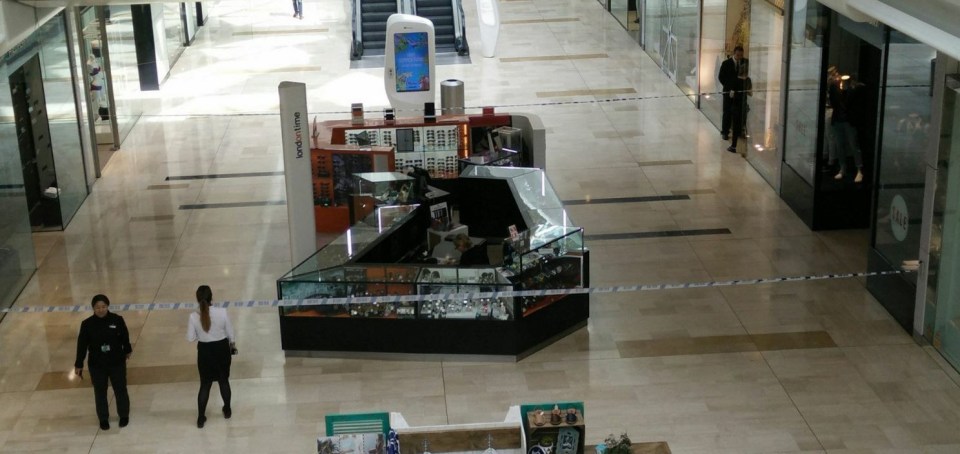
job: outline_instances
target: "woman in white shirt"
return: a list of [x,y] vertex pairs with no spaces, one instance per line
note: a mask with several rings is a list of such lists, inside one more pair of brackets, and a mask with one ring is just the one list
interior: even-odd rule
[[198,341],[198,357],[197,361],[201,382],[198,398],[198,412],[197,427],[202,429],[206,420],[205,412],[213,382],[218,382],[220,392],[224,404],[222,410],[225,418],[229,419],[232,414],[231,405],[231,389],[228,381],[231,363],[231,355],[235,353],[235,337],[230,320],[225,309],[211,306],[212,292],[209,286],[203,285],[196,290],[196,297],[200,307],[198,312],[190,314],[186,339],[191,342]]

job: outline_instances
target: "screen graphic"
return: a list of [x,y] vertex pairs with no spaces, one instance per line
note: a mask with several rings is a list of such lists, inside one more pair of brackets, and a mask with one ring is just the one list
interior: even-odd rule
[[428,33],[424,32],[394,33],[394,44],[396,75],[396,92],[404,92],[429,91],[430,89]]

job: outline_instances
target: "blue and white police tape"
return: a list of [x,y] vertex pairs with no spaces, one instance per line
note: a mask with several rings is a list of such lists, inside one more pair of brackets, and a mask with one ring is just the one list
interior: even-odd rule
[[[216,306],[226,308],[272,308],[282,307],[289,308],[332,305],[405,303],[423,301],[489,299],[519,297],[534,297],[610,293],[624,293],[647,291],[721,287],[851,278],[903,274],[910,271],[885,271],[826,274],[717,281],[695,282],[668,284],[645,284],[603,287],[477,292],[465,292],[407,295],[392,295],[270,300],[229,301],[215,303]],[[162,311],[193,310],[197,309],[197,303],[188,302],[187,303],[131,303],[111,305],[111,311]],[[33,313],[82,312],[90,310],[90,305],[74,305],[72,306],[39,306],[17,307],[0,309],[1,313]]]

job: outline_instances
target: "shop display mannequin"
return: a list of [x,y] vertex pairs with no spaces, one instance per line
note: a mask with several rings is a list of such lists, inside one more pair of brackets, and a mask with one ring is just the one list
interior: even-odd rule
[[858,144],[857,131],[852,122],[852,109],[858,101],[856,92],[860,85],[853,77],[845,75],[842,76],[834,70],[828,74],[828,97],[833,110],[830,122],[830,130],[832,141],[833,155],[831,161],[836,161],[839,166],[839,172],[834,176],[834,180],[842,180],[845,174],[847,157],[852,153],[857,167],[857,172],[853,182],[861,183],[864,177],[862,171],[863,165],[862,152]]
[[90,98],[93,106],[97,111],[98,119],[105,121],[109,119],[109,103],[105,86],[106,80],[102,65],[102,55],[99,40],[91,40],[91,52],[87,60],[87,66],[89,70],[90,84],[89,82]]

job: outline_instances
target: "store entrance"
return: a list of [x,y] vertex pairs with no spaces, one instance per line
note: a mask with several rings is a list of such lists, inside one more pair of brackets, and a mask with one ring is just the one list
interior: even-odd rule
[[877,27],[855,22],[838,15],[831,33],[826,62],[826,79],[823,84],[825,109],[821,149],[819,197],[825,210],[821,228],[865,228],[869,227],[876,144],[877,120],[882,68],[882,34]]

